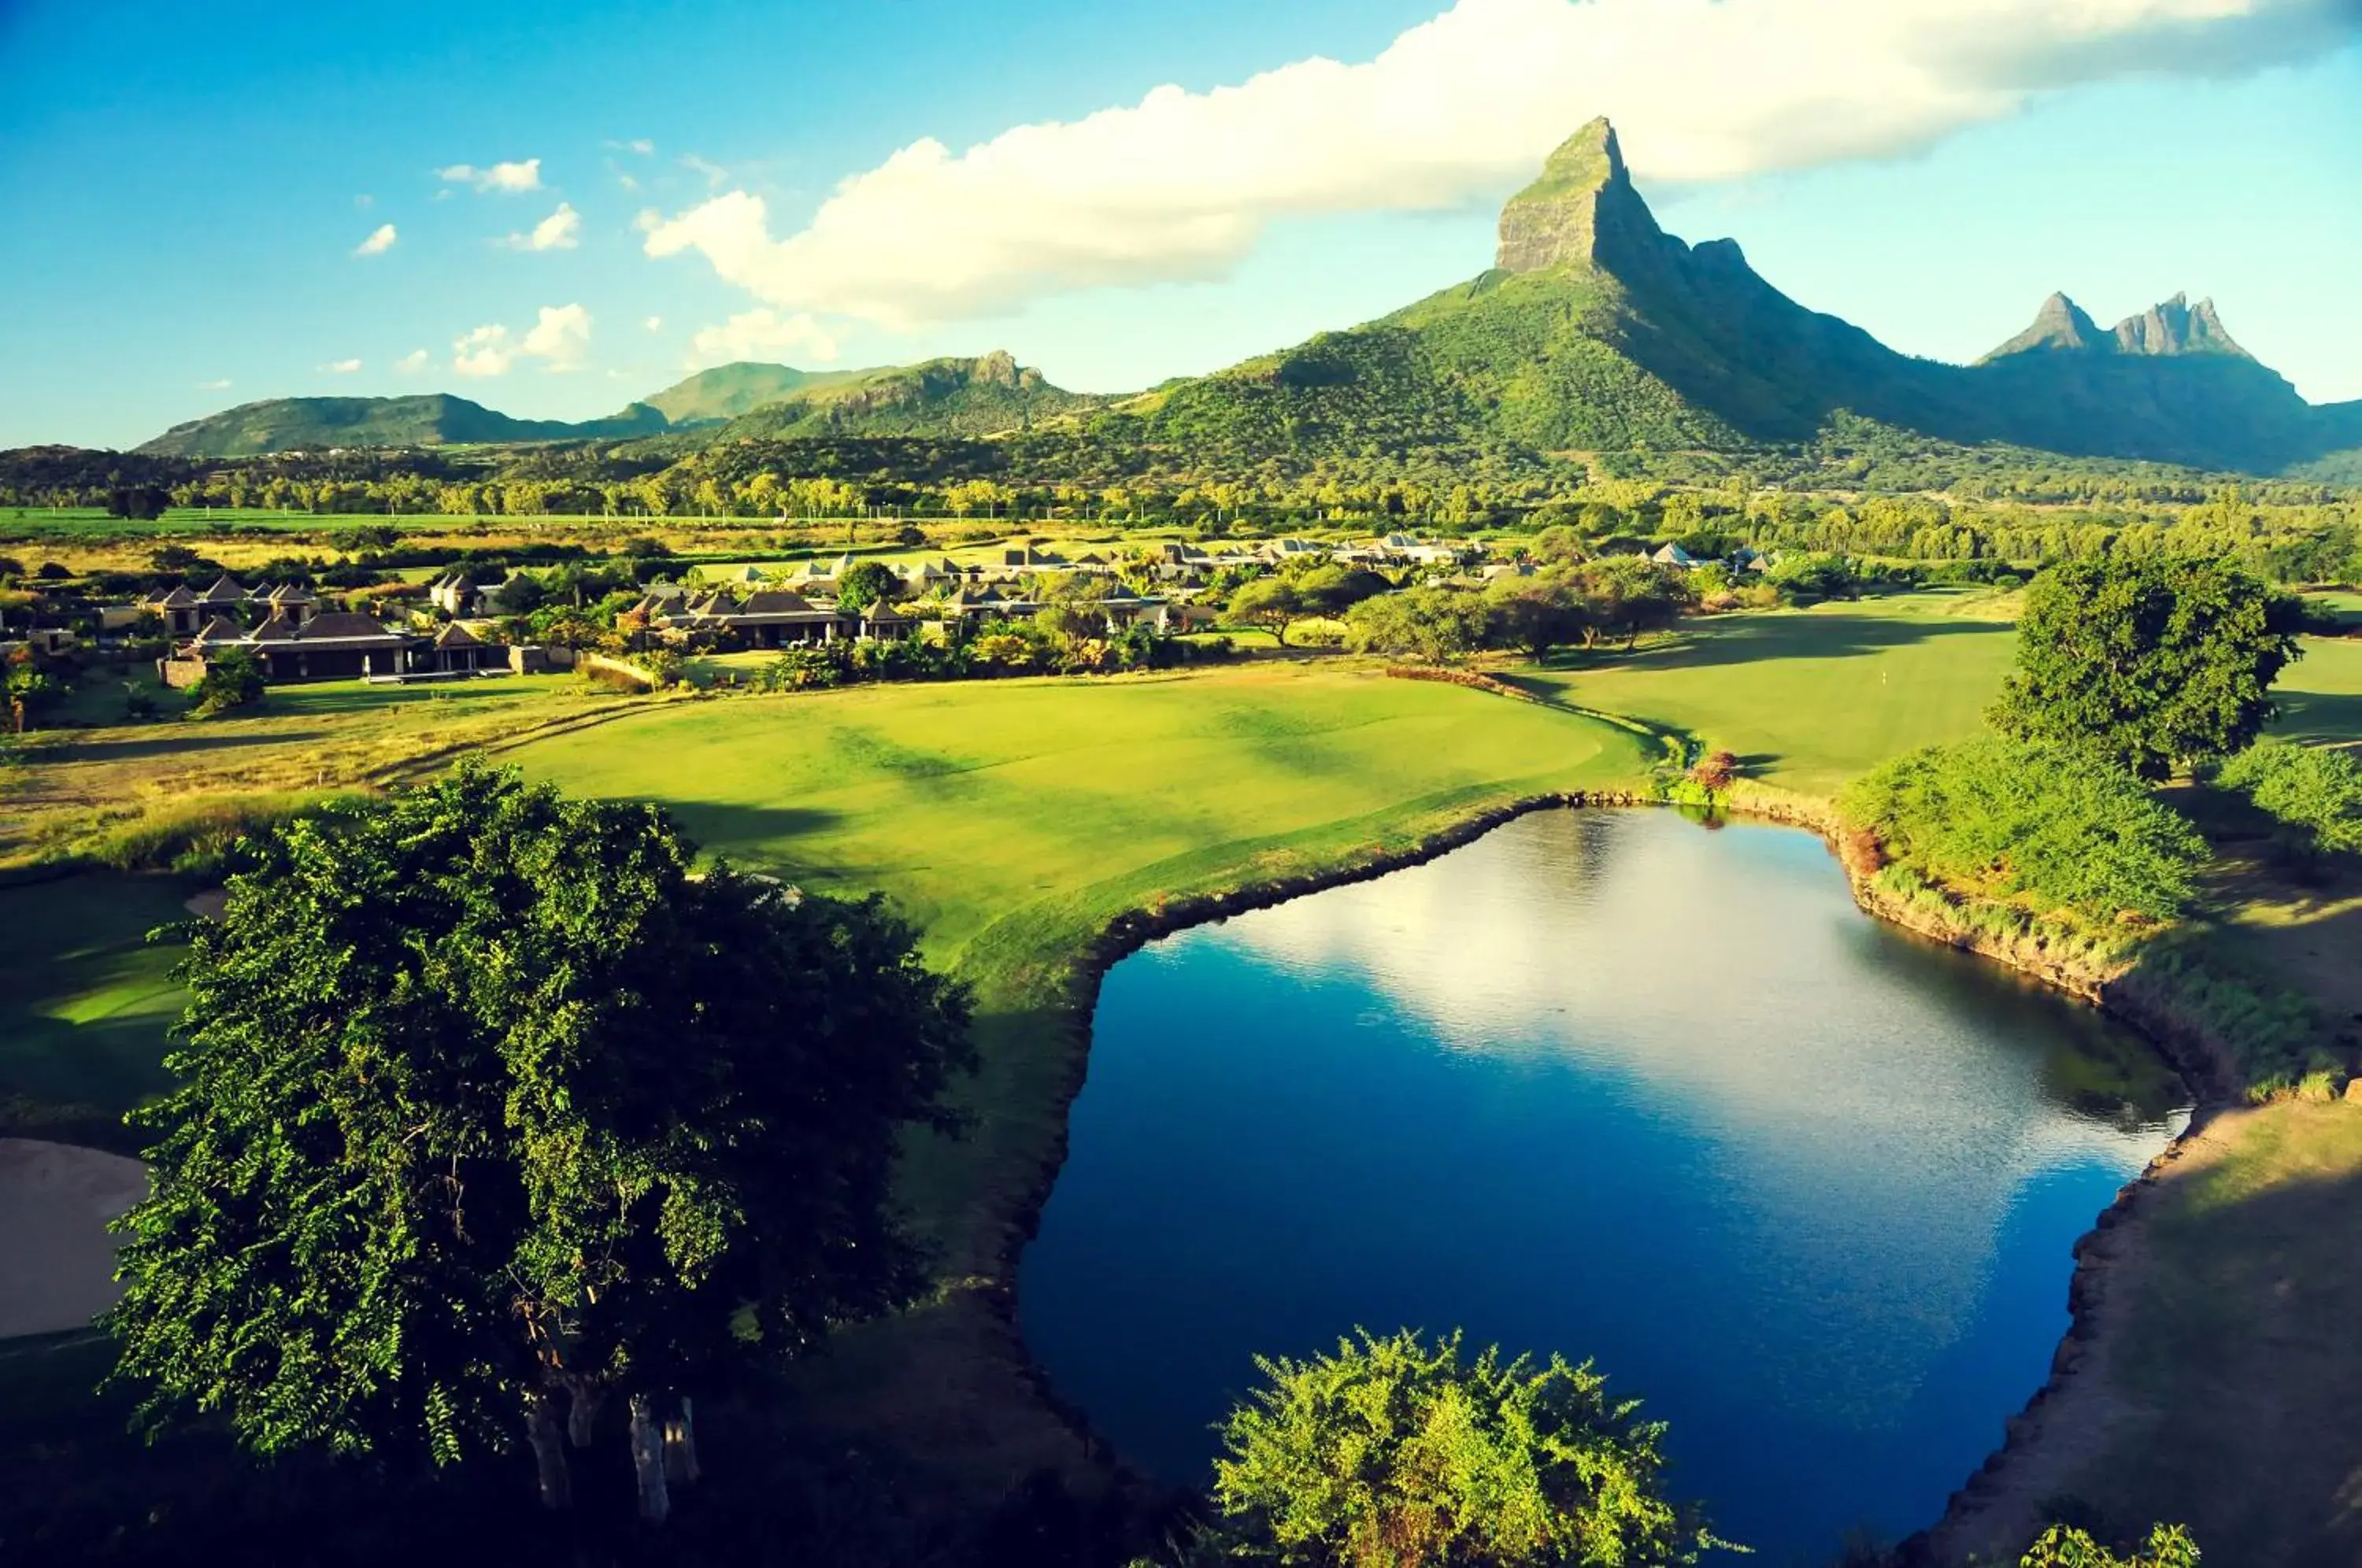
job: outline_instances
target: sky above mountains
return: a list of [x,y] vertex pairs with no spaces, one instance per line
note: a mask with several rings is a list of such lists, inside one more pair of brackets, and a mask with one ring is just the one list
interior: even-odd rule
[[1065,387],[1117,392],[1201,371],[1392,309],[1489,265],[1496,206],[1576,125],[1606,112],[1665,227],[1693,240],[1730,234],[1773,283],[1917,355],[1968,360],[2014,333],[2060,288],[2106,323],[2176,293],[2213,296],[2235,337],[2318,402],[2362,395],[2362,7],[2345,0],[1203,0],[1189,8],[1109,0],[882,0],[874,6],[630,3],[366,7],[0,0],[0,207],[17,218],[0,291],[0,441],[128,446],[181,419],[256,397],[450,390],[522,416],[589,418],[707,364],[748,358],[825,368],[1008,348]]

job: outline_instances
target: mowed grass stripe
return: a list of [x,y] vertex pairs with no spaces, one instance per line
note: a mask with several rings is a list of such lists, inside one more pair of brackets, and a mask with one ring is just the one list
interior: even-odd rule
[[1168,861],[1181,881],[1206,869],[1195,857],[1218,845],[1268,845],[1297,834],[1469,790],[1508,795],[1637,780],[1648,767],[1638,740],[1606,726],[1451,687],[1386,679],[1370,673],[1288,667],[1126,681],[1032,680],[954,687],[895,687],[680,706],[527,745],[512,755],[528,772],[582,793],[663,801],[710,849],[839,890],[882,889],[926,929],[931,955],[948,962],[985,927],[1033,900],[1080,895]]

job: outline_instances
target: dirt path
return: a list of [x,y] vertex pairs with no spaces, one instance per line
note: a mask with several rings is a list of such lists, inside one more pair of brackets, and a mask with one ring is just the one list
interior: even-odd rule
[[117,1288],[113,1279],[115,1240],[105,1225],[147,1194],[146,1168],[137,1160],[77,1146],[22,1139],[0,1139],[0,1338],[83,1328],[116,1298]]

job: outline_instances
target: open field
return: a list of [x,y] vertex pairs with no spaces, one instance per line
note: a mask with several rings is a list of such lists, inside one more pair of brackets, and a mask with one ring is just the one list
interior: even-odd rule
[[276,687],[256,709],[206,721],[171,719],[144,724],[39,732],[23,738],[19,764],[0,776],[0,866],[71,851],[118,863],[124,840],[259,802],[281,805],[305,793],[364,787],[392,772],[546,725],[594,721],[629,701],[570,676],[502,677],[458,681],[377,687],[352,681]]
[[685,705],[528,745],[509,755],[531,774],[585,793],[663,799],[709,847],[831,891],[880,890],[923,928],[926,953],[975,987],[980,1072],[961,1092],[977,1122],[966,1139],[917,1144],[904,1189],[916,1225],[939,1250],[940,1295],[921,1309],[848,1335],[805,1375],[811,1403],[856,1435],[883,1436],[947,1488],[990,1498],[1034,1470],[1091,1474],[1077,1439],[1032,1393],[1014,1334],[996,1307],[1004,1262],[1064,1143],[1064,1107],[1083,1066],[1076,988],[1084,946],[1116,913],[1175,896],[1279,879],[1402,845],[1486,806],[1538,792],[1637,784],[1651,761],[1643,738],[1572,715],[1446,686],[1287,662],[1183,677],[900,687]]

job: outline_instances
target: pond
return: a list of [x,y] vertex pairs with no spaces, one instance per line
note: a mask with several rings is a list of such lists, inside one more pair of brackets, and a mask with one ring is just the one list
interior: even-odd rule
[[1711,831],[1672,812],[1557,811],[1527,816],[1433,862],[1177,934],[1120,962],[1105,978],[1065,1164],[1020,1269],[1020,1326],[1054,1386],[1131,1461],[1175,1485],[1209,1480],[1216,1422],[1255,1376],[1252,1356],[1317,1353],[1353,1329],[1464,1328],[1472,1344],[1590,1359],[1670,1430],[1673,1488],[1767,1564],[1827,1561],[1852,1533],[1890,1540],[1932,1523],[2044,1378],[2061,1334],[2073,1242],[2183,1121],[2181,1086],[2136,1035],[1977,959],[1913,939],[1861,914],[1821,841],[1801,831],[1745,823]]

